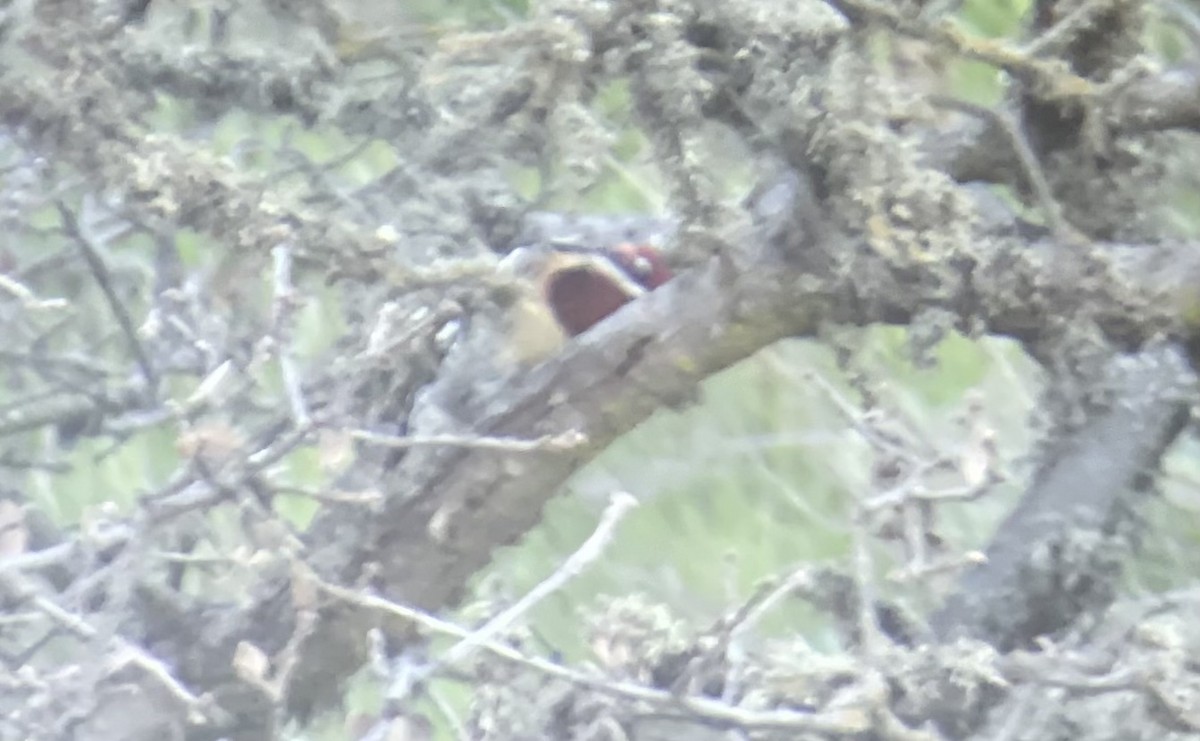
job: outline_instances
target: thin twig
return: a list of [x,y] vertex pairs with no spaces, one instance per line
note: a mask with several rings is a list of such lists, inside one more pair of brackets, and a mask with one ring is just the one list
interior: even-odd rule
[[152,524],[164,522],[185,513],[206,507],[219,500],[228,490],[242,487],[255,476],[305,442],[311,432],[311,428],[300,428],[284,432],[274,437],[269,445],[244,457],[240,463],[229,463],[235,472],[219,486],[210,481],[195,479],[193,473],[178,477],[157,491],[142,498]]
[[955,555],[951,557],[932,560],[919,564],[907,564],[900,568],[890,571],[887,576],[888,580],[895,583],[907,583],[924,579],[936,575],[951,572],[957,572],[965,568],[981,565],[987,561],[986,555],[980,551],[974,550]]
[[427,446],[441,446],[503,451],[508,452],[554,452],[570,450],[586,444],[587,438],[581,433],[574,430],[529,440],[447,434],[443,435],[399,436],[388,435],[367,430],[358,429],[348,432],[353,439],[381,446],[396,448],[407,448]]
[[1022,51],[1029,56],[1041,56],[1056,52],[1073,42],[1079,34],[1093,24],[1099,14],[1110,9],[1123,0],[1092,0],[1077,6],[1060,19],[1051,27],[1023,47]]
[[13,602],[26,603],[78,638],[90,641],[99,635],[99,631],[88,623],[84,619],[65,609],[52,600],[44,596],[30,581],[14,571],[0,571],[0,588]]
[[[663,710],[684,711],[717,725],[751,731],[778,730],[819,734],[845,735],[861,733],[871,727],[870,714],[857,707],[823,712],[805,712],[790,710],[773,710],[763,711],[741,708],[702,696],[684,696],[630,682],[613,681],[578,671],[557,663],[524,654],[508,645],[488,640],[477,643],[477,647],[499,658],[575,685],[625,699],[645,702]],[[341,601],[410,621],[432,631],[466,640],[477,633],[418,610],[375,596],[316,580],[319,589]]]
[[231,361],[225,360],[205,376],[192,393],[186,398],[178,412],[182,415],[195,411],[212,402],[217,392],[223,388],[231,377],[234,367]]
[[1084,238],[1065,218],[1035,151],[1022,130],[1019,122],[1010,116],[993,109],[948,96],[933,95],[928,99],[936,105],[963,112],[989,122],[1003,132],[1008,139],[1050,229],[1057,238],[1066,243],[1078,243]]
[[441,658],[439,663],[445,666],[452,666],[464,660],[476,650],[481,643],[492,641],[496,636],[509,628],[537,604],[551,594],[558,591],[569,581],[575,578],[588,566],[600,557],[611,541],[618,524],[638,503],[637,498],[626,492],[617,492],[613,496],[593,534],[553,573],[507,609],[495,616],[469,636],[450,648]]
[[[139,646],[119,636],[112,636],[110,645],[116,651],[113,659],[114,671],[124,664],[135,664],[152,677],[172,695],[184,703],[197,718],[210,718],[215,708],[184,686],[163,663]],[[102,632],[83,618],[65,609],[49,598],[41,594],[33,583],[14,572],[0,572],[0,587],[11,599],[26,603],[80,639],[87,641],[93,641],[102,637]]]
[[173,696],[181,701],[191,710],[199,714],[199,717],[210,717],[216,707],[191,691],[171,674],[171,670],[167,666],[140,647],[124,639],[116,638],[119,655],[113,663],[118,665],[125,663],[137,666],[153,678]]
[[276,719],[282,728],[286,723],[288,706],[286,701],[292,678],[302,656],[302,648],[315,631],[318,623],[316,610],[310,605],[300,605],[295,614],[295,623],[292,634],[283,650],[275,658],[275,673],[270,684],[276,701]]
[[0,272],[0,289],[19,299],[24,307],[31,310],[60,309],[69,306],[69,302],[63,298],[43,299],[38,298],[34,292],[22,283]]
[[877,425],[872,424],[868,416],[870,412],[863,412],[825,378],[819,373],[812,370],[804,372],[804,378],[817,386],[835,406],[837,411],[847,420],[858,434],[873,448],[881,452],[886,452],[909,461],[917,461],[916,454],[907,446],[901,445],[879,433]]
[[761,621],[764,616],[797,590],[802,588],[806,591],[812,591],[814,584],[813,569],[811,565],[805,565],[794,570],[787,577],[775,584],[773,589],[762,598],[740,624],[736,626],[734,638],[739,636],[751,627]]
[[295,290],[292,284],[292,250],[289,245],[281,244],[272,248],[274,298],[272,308],[272,332],[283,384],[294,421],[299,428],[309,425],[310,417],[303,393],[302,384],[292,351],[294,329],[292,325],[296,307]]
[[1071,72],[1056,62],[1038,59],[1019,49],[999,41],[970,35],[954,24],[944,20],[935,24],[925,23],[921,19],[904,15],[894,3],[883,3],[872,0],[826,0],[827,3],[849,18],[870,20],[882,24],[898,33],[923,40],[952,51],[962,57],[984,62],[1003,69],[1018,78],[1033,82],[1045,98],[1073,98],[1090,97],[1095,90],[1090,81]]
[[95,246],[83,232],[77,219],[70,209],[61,201],[57,201],[56,206],[62,220],[64,230],[77,244],[94,278],[101,289],[130,347],[146,383],[148,396],[155,397],[159,386],[158,374],[137,333],[137,328],[113,286],[112,276]]
[[870,552],[866,528],[860,511],[856,516],[851,528],[853,548],[853,577],[857,594],[857,620],[861,645],[863,653],[872,662],[878,660],[887,641],[878,621],[876,609],[877,602],[874,575],[874,564]]

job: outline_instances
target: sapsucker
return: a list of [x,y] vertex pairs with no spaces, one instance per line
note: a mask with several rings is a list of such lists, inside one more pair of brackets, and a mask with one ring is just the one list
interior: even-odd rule
[[567,338],[581,334],[629,302],[667,282],[672,274],[662,254],[652,246],[622,243],[614,247],[598,249],[566,244],[519,248],[502,260],[500,267],[516,280],[519,292],[511,306],[508,332],[514,347],[514,356],[522,362],[543,360],[558,349]]
[[498,263],[503,285],[484,307],[477,309],[447,355],[438,378],[415,410],[413,420],[420,427],[420,419],[431,404],[450,417],[465,420],[475,417],[476,407],[515,372],[529,368],[557,353],[569,338],[583,333],[631,301],[667,282],[673,275],[661,252],[646,244],[623,243],[607,248],[584,247],[573,243],[552,243],[517,248]]

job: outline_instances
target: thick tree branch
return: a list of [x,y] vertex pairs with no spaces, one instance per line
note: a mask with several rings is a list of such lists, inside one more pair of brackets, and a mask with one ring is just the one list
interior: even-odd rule
[[997,531],[987,550],[987,563],[967,570],[948,602],[931,617],[933,629],[945,640],[964,636],[986,641],[1001,650],[1009,650],[1067,626],[1083,612],[1105,607],[1112,599],[1124,548],[1109,545],[1112,534],[1126,535],[1129,514],[1136,511],[1136,503],[1152,486],[1149,474],[1186,422],[1194,392],[1194,375],[1176,348],[1159,348],[1131,357],[1119,357],[1112,362],[1112,406],[1095,410],[1079,432],[1056,445],[1019,504]]

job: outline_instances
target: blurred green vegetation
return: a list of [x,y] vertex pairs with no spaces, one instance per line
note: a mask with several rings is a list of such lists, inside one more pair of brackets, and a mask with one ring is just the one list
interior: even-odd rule
[[[829,351],[817,343],[794,341],[767,350],[706,382],[699,402],[687,409],[662,411],[618,442],[574,478],[570,492],[548,508],[545,524],[494,563],[490,578],[503,578],[514,594],[522,594],[551,572],[590,532],[609,493],[627,490],[644,502],[626,521],[604,560],[537,611],[540,631],[569,656],[579,650],[578,613],[597,595],[641,590],[662,599],[703,626],[746,597],[763,577],[782,574],[802,563],[842,564],[849,545],[848,518],[856,498],[870,494],[871,452],[825,390],[808,378],[815,373],[847,400],[857,401]],[[879,367],[879,378],[889,379],[887,399],[928,440],[952,440],[955,415],[963,413],[968,390],[982,392],[987,418],[996,428],[1005,457],[1014,460],[1028,442],[1024,424],[1034,397],[1029,361],[1013,346],[997,341],[973,343],[954,338],[943,345],[951,362],[937,369],[917,370],[891,347],[897,330],[864,331],[860,353],[865,364],[886,356],[889,365]],[[979,547],[986,532],[962,521],[979,503],[959,509],[947,533],[956,547]],[[805,612],[798,608],[781,612],[775,626],[790,632],[816,630],[818,637],[826,626],[798,623],[789,617]],[[998,505],[984,504],[982,517],[988,520],[1009,503],[1001,494]]]

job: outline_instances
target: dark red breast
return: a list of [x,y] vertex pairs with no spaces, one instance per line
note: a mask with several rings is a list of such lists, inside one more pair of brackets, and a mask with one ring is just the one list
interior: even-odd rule
[[[670,280],[672,274],[661,254],[651,246],[625,243],[608,250],[591,252],[591,259],[564,261],[562,267],[551,270],[546,280],[545,294],[558,322],[569,335],[574,336],[582,333],[630,301]],[[569,250],[574,255],[580,255],[582,250]]]

